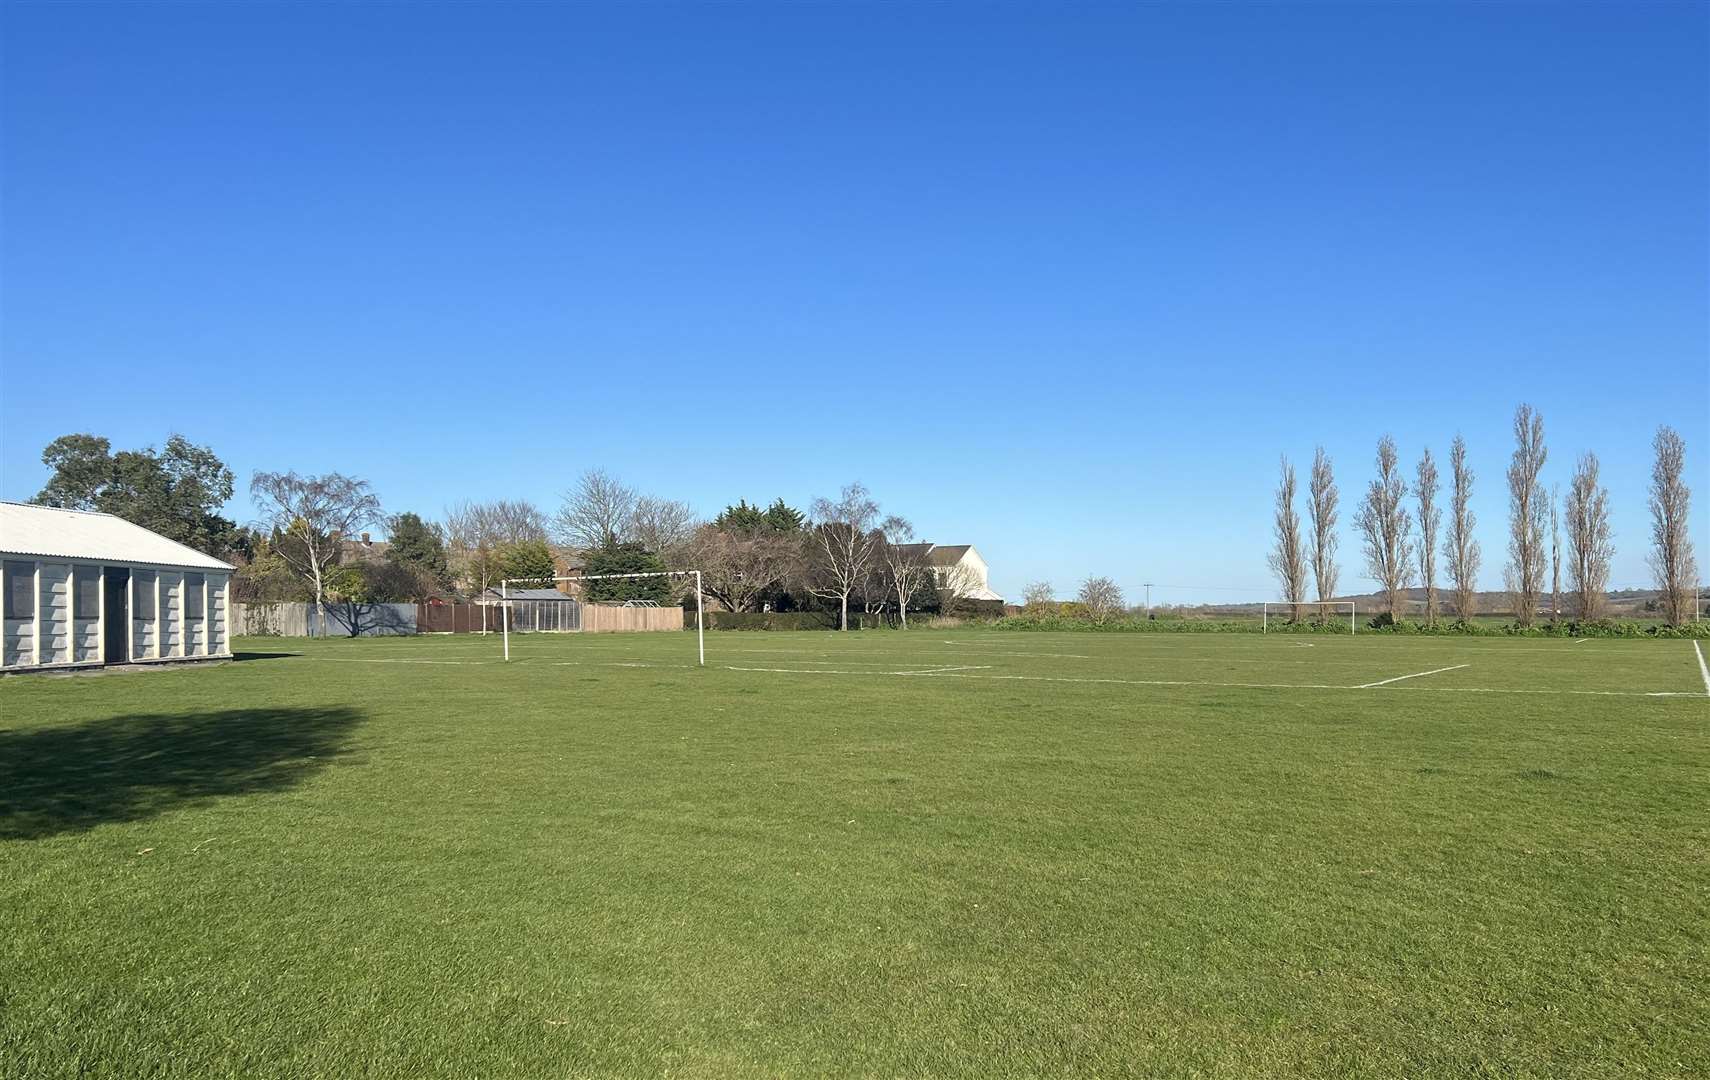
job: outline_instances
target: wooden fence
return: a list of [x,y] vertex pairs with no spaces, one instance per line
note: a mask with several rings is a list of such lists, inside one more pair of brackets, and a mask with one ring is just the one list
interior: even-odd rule
[[[684,610],[679,606],[652,608],[588,603],[580,605],[580,632],[628,632],[681,631],[685,625]],[[498,633],[501,629],[501,609],[496,605],[487,606],[472,604],[425,604],[417,604],[417,625],[421,633],[482,633],[484,623],[487,633]]]
[[624,607],[620,605],[585,604],[582,609],[582,632],[634,632],[681,631],[684,627],[684,612],[681,606],[661,607]]
[[299,637],[328,637],[412,635],[418,632],[417,606],[408,604],[364,604],[330,603],[319,606],[300,602],[240,602],[233,604],[232,632],[236,635]]

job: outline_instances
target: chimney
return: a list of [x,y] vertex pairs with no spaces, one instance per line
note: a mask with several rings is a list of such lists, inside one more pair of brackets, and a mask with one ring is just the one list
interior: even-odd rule
[[365,531],[361,533],[361,541],[364,547],[371,547],[371,534]]

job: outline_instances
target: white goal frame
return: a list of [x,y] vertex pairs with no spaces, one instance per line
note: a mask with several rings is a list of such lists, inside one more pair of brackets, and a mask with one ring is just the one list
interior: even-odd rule
[[699,666],[705,667],[704,630],[704,607],[702,597],[702,572],[697,569],[674,571],[522,578],[501,580],[500,603],[502,614],[503,654],[505,662],[510,661],[509,634],[509,616],[510,608],[509,587],[514,581],[520,586],[531,583],[536,584],[549,581],[554,583],[603,580],[692,577],[694,581],[697,641]]
[[1316,609],[1348,607],[1350,634],[1356,633],[1357,613],[1357,604],[1353,601],[1308,601],[1300,603],[1280,602],[1265,602],[1262,607],[1261,633],[1268,633],[1268,621],[1271,607],[1279,609],[1279,615],[1284,614],[1296,608],[1318,608]]

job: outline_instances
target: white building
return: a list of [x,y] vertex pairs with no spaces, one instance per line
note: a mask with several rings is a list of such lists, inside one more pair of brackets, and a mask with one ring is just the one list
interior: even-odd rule
[[984,559],[972,545],[930,546],[926,556],[941,589],[947,589],[959,599],[1001,602],[1004,598],[991,589],[989,582],[989,569]]
[[3,604],[4,628],[0,643],[0,670],[225,658],[231,656],[228,625],[230,565],[115,516],[0,501],[0,600]]

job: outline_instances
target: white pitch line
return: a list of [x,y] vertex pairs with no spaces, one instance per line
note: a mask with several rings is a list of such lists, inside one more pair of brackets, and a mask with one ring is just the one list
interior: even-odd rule
[[945,666],[926,669],[884,672],[884,674],[901,675],[920,675],[939,674],[947,672],[974,670],[987,670],[993,665],[961,665],[959,666]]
[[414,664],[464,666],[476,666],[494,663],[496,661],[478,660],[437,660],[390,658],[353,658],[331,657],[313,657],[316,661],[333,662],[386,664]]
[[[1077,654],[1054,651],[1031,652],[1027,651],[1004,651],[988,655],[1001,655],[1056,658],[1061,657],[1091,659],[1089,654]],[[942,644],[960,647],[994,647],[1004,643],[962,642],[946,640]]]
[[[1076,684],[1291,690],[1362,691],[1368,687],[1339,684],[1307,684],[1228,682],[1185,680],[1149,680],[944,672],[910,677],[1011,681],[1035,681]],[[1386,688],[1392,692],[1417,693],[1462,693],[1567,696],[1629,697],[1633,698],[1700,697],[1698,692],[1657,692],[1606,690],[1567,690],[1507,688],[1421,686],[1394,686]],[[725,665],[722,670],[800,675],[833,675],[879,677],[892,677],[899,673],[876,671],[868,671],[747,667]]]
[[1698,641],[1694,640],[1693,645],[1704,684],[1706,696],[1710,698],[1710,665],[1707,665],[1705,657]]
[[1470,667],[1468,663],[1455,665],[1386,679],[1360,685],[1356,689],[1366,689],[1378,687],[1398,682]]

